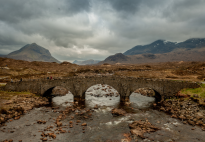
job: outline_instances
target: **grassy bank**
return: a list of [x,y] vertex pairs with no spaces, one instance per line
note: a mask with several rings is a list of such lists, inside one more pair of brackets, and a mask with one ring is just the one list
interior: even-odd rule
[[0,100],[9,100],[15,96],[27,97],[28,96],[34,96],[36,95],[29,92],[14,92],[4,91],[0,91]]
[[1,91],[0,89],[0,114],[5,112],[12,108],[16,103],[17,105],[16,99],[19,98],[25,99],[37,97],[39,97],[34,94],[29,92],[17,92]]
[[193,89],[189,88],[184,89],[180,92],[183,94],[186,94],[191,96],[192,98],[194,94],[196,94],[202,98],[205,98],[205,84],[201,84],[201,87]]

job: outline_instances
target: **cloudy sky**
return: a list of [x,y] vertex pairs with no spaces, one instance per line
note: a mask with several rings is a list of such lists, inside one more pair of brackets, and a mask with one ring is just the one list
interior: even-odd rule
[[61,61],[65,60],[69,61],[78,60],[85,60],[90,59],[103,60],[108,56],[117,53],[122,53],[131,48],[137,45],[148,44],[158,39],[162,39],[179,42],[187,39],[196,37],[205,38],[205,0],[57,0],[0,0],[0,54],[7,54],[22,47],[27,44],[36,43],[41,46],[48,49],[54,57]]

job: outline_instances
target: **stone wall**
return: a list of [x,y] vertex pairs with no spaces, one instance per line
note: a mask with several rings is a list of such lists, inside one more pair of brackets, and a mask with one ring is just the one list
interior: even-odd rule
[[121,97],[121,101],[128,101],[131,94],[133,92],[137,89],[142,88],[150,88],[154,90],[157,98],[167,98],[171,97],[179,91],[184,88],[195,88],[200,87],[197,83],[193,82],[162,80],[157,79],[155,80],[151,79],[135,78],[130,77],[110,76],[89,76],[87,77],[74,77],[65,79],[49,80],[37,80],[27,81],[8,83],[7,84],[4,88],[4,90],[15,91],[29,91],[33,93],[39,94],[44,96],[48,96],[52,93],[52,89],[57,86],[60,86],[65,88],[71,92],[74,96],[74,98],[80,98],[84,99],[86,90],[92,86],[98,84],[106,84],[111,86],[115,89],[117,90]]

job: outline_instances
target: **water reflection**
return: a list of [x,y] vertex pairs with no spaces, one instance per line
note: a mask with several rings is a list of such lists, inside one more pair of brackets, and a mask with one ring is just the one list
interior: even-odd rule
[[[130,102],[125,105],[124,103],[120,103],[120,96],[115,89],[111,88],[110,86],[104,85],[97,85],[90,87],[86,93],[85,100],[86,101],[82,104],[87,108],[94,108],[97,104],[99,108],[104,106],[114,108],[122,108],[126,110],[128,112],[136,112],[135,110],[141,109],[145,109],[150,108],[155,101],[155,98],[153,97],[147,97],[137,93],[132,93],[130,97]],[[53,98],[52,100],[53,102],[53,106],[59,106],[66,107],[72,105],[73,105],[74,100],[73,96],[70,92],[64,96],[58,96]]]
[[130,97],[130,103],[131,107],[141,109],[148,108],[155,102],[155,98],[154,97],[150,97],[144,96],[138,93],[132,93]]
[[59,106],[66,107],[72,105],[74,101],[73,94],[69,92],[69,93],[64,96],[58,96],[53,98],[52,100],[53,104],[52,104],[54,107]]
[[115,107],[119,106],[120,100],[120,96],[116,90],[110,86],[109,85],[105,85],[97,84],[99,85],[95,85],[89,88],[86,93],[85,100],[85,106],[88,108],[92,108],[96,105],[100,106],[98,107],[104,106]]

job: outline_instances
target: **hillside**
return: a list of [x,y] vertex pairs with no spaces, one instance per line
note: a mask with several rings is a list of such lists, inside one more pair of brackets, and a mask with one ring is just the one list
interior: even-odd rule
[[50,51],[40,46],[35,43],[31,43],[33,44],[28,44],[23,47],[20,49],[16,51],[12,52],[5,57],[19,60],[32,61],[36,61],[51,62],[55,62],[60,63],[60,61],[59,61],[53,57],[52,58]]
[[123,53],[125,55],[134,55],[148,53],[157,54],[168,53],[174,51],[175,49],[182,48],[191,49],[196,48],[200,48],[205,47],[205,38],[191,38],[193,39],[189,39],[183,42],[178,43],[174,42],[171,42],[163,40],[158,40],[150,44],[146,45],[138,45],[130,49]]
[[126,56],[121,53],[116,53],[118,54],[112,55],[108,57],[103,61],[99,62],[99,64],[107,63],[112,64],[120,62],[121,63],[127,63],[131,62],[131,59],[127,56]]

